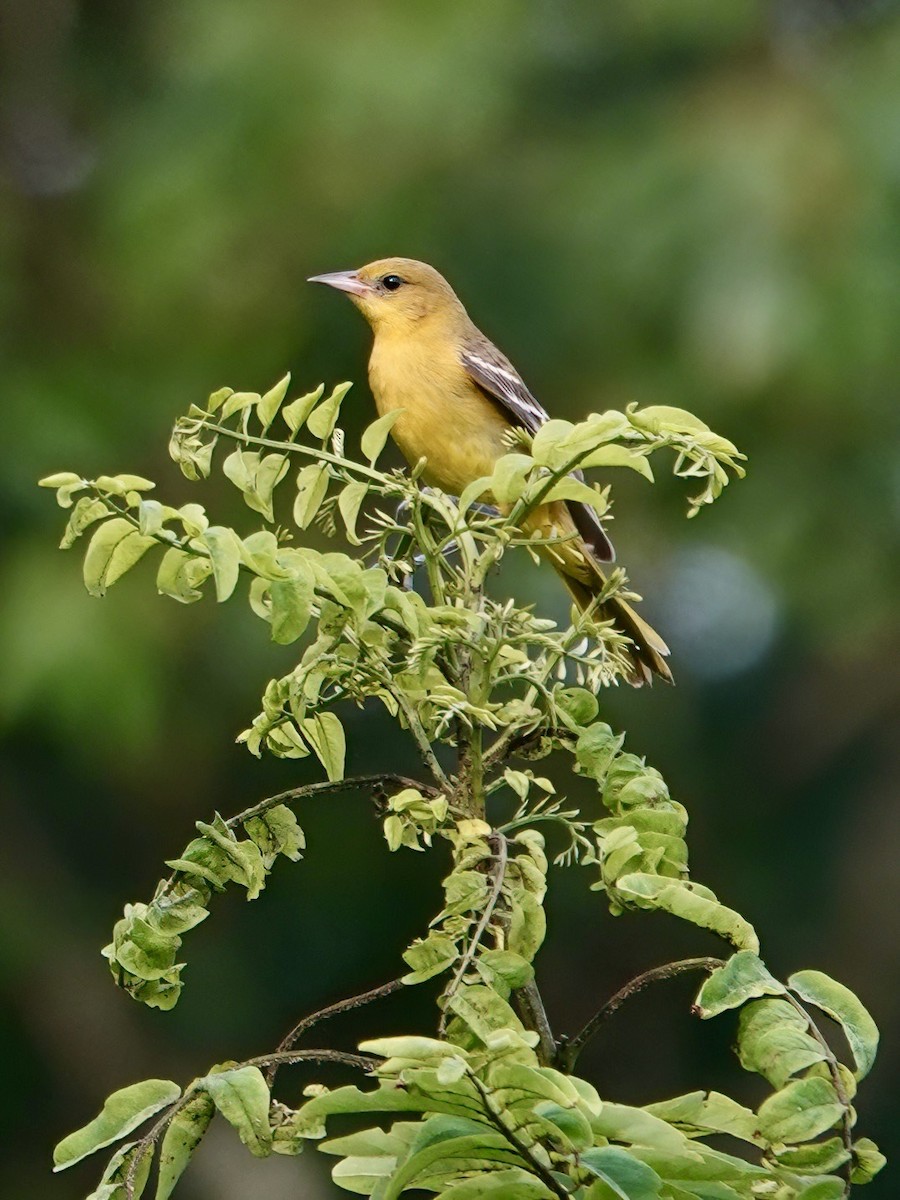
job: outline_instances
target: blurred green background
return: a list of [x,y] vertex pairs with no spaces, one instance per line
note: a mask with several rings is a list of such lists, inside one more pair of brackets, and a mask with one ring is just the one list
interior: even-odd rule
[[[693,872],[756,923],[775,972],[816,965],[858,989],[884,1031],[881,1058],[860,1099],[860,1128],[900,1159],[895,1095],[900,1075],[900,808],[898,804],[900,444],[897,425],[900,211],[900,21],[897,4],[859,0],[621,0],[614,4],[458,0],[453,4],[206,0],[0,0],[0,364],[2,368],[2,837],[0,895],[4,1063],[2,1195],[71,1200],[90,1191],[100,1170],[91,1162],[55,1179],[48,1174],[51,1143],[93,1115],[107,1091],[150,1073],[186,1080],[215,1060],[264,1052],[308,1010],[395,976],[400,952],[436,909],[441,858],[387,853],[367,804],[348,796],[299,813],[311,843],[304,864],[280,867],[258,904],[226,896],[187,942],[187,992],[172,1014],[145,1011],[115,989],[98,953],[125,901],[149,898],[163,862],[191,838],[192,822],[314,777],[310,765],[255,761],[234,744],[268,678],[290,662],[244,605],[179,607],[155,596],[150,570],[137,572],[101,603],[83,593],[77,557],[56,552],[64,516],[34,481],[51,470],[136,471],[159,480],[166,498],[200,500],[253,528],[220,487],[187,485],[165,456],[170,422],[216,386],[263,389],[290,367],[297,386],[358,379],[345,408],[351,433],[372,418],[364,373],[369,333],[344,299],[304,284],[307,275],[397,253],[437,264],[554,414],[570,417],[633,401],[688,406],[750,454],[750,475],[691,523],[679,487],[617,479],[615,541],[651,616],[671,643],[678,686],[604,696],[607,718],[659,767],[692,813]],[[661,916],[609,918],[585,871],[558,874],[540,973],[554,1026],[571,1031],[633,973],[682,953],[707,953],[714,944]],[[729,1020],[702,1026],[686,1013],[694,981],[680,980],[634,1002],[582,1061],[603,1095],[638,1102],[708,1084],[755,1101],[763,1090],[731,1061]],[[252,1161],[230,1132],[216,1132],[183,1181],[184,1200],[330,1196],[325,1159]],[[350,715],[350,769],[418,769],[414,757],[379,715]],[[405,996],[322,1034],[331,1045],[430,1021],[428,997]],[[567,603],[549,574],[511,563],[500,585],[525,590],[561,619]],[[889,1171],[865,1195],[896,1196]],[[296,1100],[303,1077],[284,1076],[285,1098]]]

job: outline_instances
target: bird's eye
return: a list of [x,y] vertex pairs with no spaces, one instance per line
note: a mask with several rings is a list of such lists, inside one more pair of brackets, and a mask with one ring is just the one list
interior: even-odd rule
[[382,284],[387,290],[392,291],[396,290],[402,285],[403,281],[397,274],[389,274],[382,278]]

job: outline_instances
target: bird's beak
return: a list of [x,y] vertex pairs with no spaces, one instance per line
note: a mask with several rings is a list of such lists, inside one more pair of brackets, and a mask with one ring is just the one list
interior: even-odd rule
[[321,283],[353,295],[363,296],[369,294],[372,290],[371,285],[360,278],[357,272],[351,270],[318,275],[308,278],[307,282]]

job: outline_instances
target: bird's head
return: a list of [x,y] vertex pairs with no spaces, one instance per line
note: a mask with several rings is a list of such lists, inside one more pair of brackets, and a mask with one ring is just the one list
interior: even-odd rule
[[375,333],[384,328],[399,331],[408,331],[435,320],[454,322],[466,316],[464,310],[453,290],[440,273],[427,264],[413,259],[393,257],[374,261],[358,269],[314,276],[307,281],[325,284],[345,292],[364,315]]

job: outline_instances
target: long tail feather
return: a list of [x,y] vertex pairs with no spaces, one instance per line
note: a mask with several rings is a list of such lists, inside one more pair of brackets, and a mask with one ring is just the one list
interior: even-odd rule
[[[669,648],[656,631],[636,613],[628,603],[616,596],[598,607],[597,612],[600,619],[613,621],[616,628],[628,636],[631,642],[627,652],[632,669],[627,679],[634,686],[641,686],[645,683],[652,683],[654,673],[668,683],[674,682],[671,670],[665,660],[669,653]],[[585,583],[569,574],[558,564],[554,564],[567,589],[580,610],[585,611],[595,600],[605,581],[598,571],[596,586]]]

